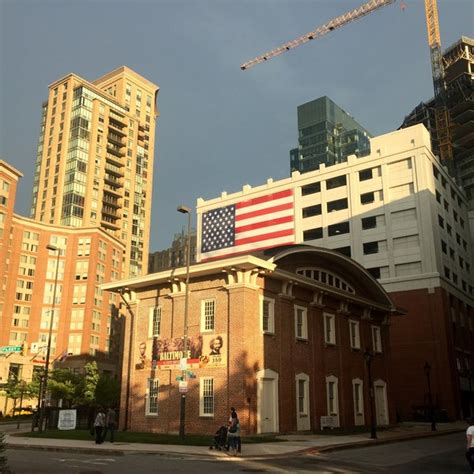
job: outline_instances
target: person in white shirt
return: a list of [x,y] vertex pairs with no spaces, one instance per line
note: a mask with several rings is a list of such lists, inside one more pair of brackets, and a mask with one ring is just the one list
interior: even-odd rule
[[470,418],[472,419],[468,420],[470,426],[467,428],[466,435],[467,444],[466,451],[466,458],[470,466],[473,473],[474,474],[474,418]]

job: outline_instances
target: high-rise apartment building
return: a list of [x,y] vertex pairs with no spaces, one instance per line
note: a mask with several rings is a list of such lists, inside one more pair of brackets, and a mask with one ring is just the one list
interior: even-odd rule
[[[445,71],[446,91],[446,100],[451,122],[451,128],[450,132],[452,144],[453,162],[447,164],[451,173],[456,177],[458,184],[464,188],[470,202],[470,207],[474,208],[474,79],[474,40],[463,35],[457,42],[447,48],[443,54],[443,59]],[[437,138],[436,123],[434,119],[434,110],[435,106],[434,99],[421,103],[405,118],[401,129],[422,122],[430,132],[434,154],[439,154],[439,150]]]
[[48,99],[43,105],[41,128],[35,171],[31,217],[43,223],[76,227],[99,226],[125,244],[123,259],[125,275],[133,276],[146,273],[148,254],[152,190],[155,124],[158,113],[156,102],[159,87],[128,68],[123,66],[90,83],[74,74],[69,74],[50,85]]
[[[12,378],[30,381],[33,373],[44,368],[50,331],[51,327],[51,363],[67,357],[65,364],[70,367],[82,367],[86,360],[93,359],[97,361],[100,370],[116,375],[120,374],[123,334],[123,320],[113,308],[119,306],[119,296],[103,292],[99,286],[103,283],[121,279],[124,246],[120,240],[98,226],[83,226],[79,228],[46,223],[20,216],[13,212],[18,181],[22,174],[6,162],[0,160],[0,348],[0,387]],[[2,409],[8,411],[4,401],[0,399]]]
[[370,133],[352,117],[326,96],[317,99],[301,105],[297,107],[298,125],[298,148],[290,150],[290,161],[291,171],[298,171],[303,173],[318,169],[321,164],[330,165],[347,161],[347,157],[354,154],[359,157],[370,154]]
[[[285,244],[307,244],[339,251],[365,267],[382,285],[397,306],[406,310],[406,315],[392,320],[390,333],[395,395],[399,415],[405,419],[413,417],[416,406],[426,408],[427,393],[423,370],[426,361],[430,362],[433,394],[438,410],[444,410],[448,418],[460,418],[474,413],[474,395],[469,387],[474,365],[472,350],[474,342],[474,266],[468,217],[468,202],[466,196],[432,152],[429,133],[421,124],[372,138],[370,155],[363,157],[350,156],[347,162],[330,166],[321,165],[318,171],[301,174],[295,171],[290,178],[269,182],[257,187],[244,186],[238,193],[225,193],[213,199],[197,201],[197,261],[205,264],[214,260]],[[313,277],[330,286],[346,287],[332,277],[318,272]],[[212,225],[212,239],[207,230]]]

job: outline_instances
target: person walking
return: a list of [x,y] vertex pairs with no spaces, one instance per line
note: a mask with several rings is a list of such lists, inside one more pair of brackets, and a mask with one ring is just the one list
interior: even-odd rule
[[117,414],[113,407],[112,406],[107,409],[105,428],[103,439],[105,442],[107,435],[107,433],[110,432],[110,442],[114,444],[114,433],[117,427]]
[[100,445],[103,441],[103,432],[105,425],[106,421],[106,417],[104,412],[102,408],[100,407],[99,406],[98,411],[94,422],[95,438],[95,443]]
[[239,452],[238,447],[240,436],[240,423],[235,410],[236,409],[232,409],[231,414],[229,425],[228,434],[229,452],[235,455]]
[[466,435],[467,444],[466,451],[466,458],[470,466],[471,470],[474,474],[474,418],[472,418],[468,420],[469,425],[471,425],[467,428]]
[[[231,407],[231,413],[229,419],[229,426],[231,425],[233,418],[237,418],[238,421],[238,416],[234,407]],[[237,438],[237,452],[240,453],[241,453],[241,446],[240,427],[240,421],[239,424],[239,435]]]

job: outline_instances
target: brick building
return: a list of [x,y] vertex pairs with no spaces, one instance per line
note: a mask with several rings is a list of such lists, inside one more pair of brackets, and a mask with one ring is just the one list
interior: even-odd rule
[[[400,314],[378,282],[355,261],[335,251],[303,245],[271,249],[254,255],[245,255],[194,265],[190,267],[187,367],[191,372],[187,378],[186,432],[211,433],[227,419],[231,405],[237,408],[244,434],[319,430],[322,417],[329,416],[333,425],[347,427],[370,424],[370,407],[368,393],[368,373],[364,354],[367,350],[373,357],[371,367],[377,423],[383,426],[395,420],[390,378],[389,318]],[[101,286],[106,290],[121,293],[129,312],[124,360],[121,410],[125,413],[121,425],[135,431],[178,432],[180,396],[178,378],[182,374],[180,365],[183,349],[186,268],[178,268]]]
[[[474,415],[474,299],[472,219],[468,212],[469,204],[465,194],[431,150],[430,134],[421,124],[369,139],[371,154],[363,157],[349,156],[347,162],[328,166],[321,165],[319,170],[301,174],[295,171],[290,178],[275,181],[271,179],[259,186],[244,185],[241,191],[230,193],[224,192],[214,199],[197,199],[197,262],[284,243],[303,243],[336,250],[354,259],[376,278],[397,305],[407,310],[406,317],[395,319],[390,330],[393,368],[393,388],[396,392],[397,413],[401,419],[411,419],[428,406],[428,385],[423,368],[427,361],[431,367],[431,386],[436,410],[452,420]],[[217,248],[206,229],[206,222],[221,211],[236,214],[234,239]],[[267,198],[275,211],[269,218],[274,220],[273,232],[262,238],[261,216],[247,212]],[[228,228],[220,233],[226,237]]]
[[[119,314],[110,309],[118,296],[102,292],[99,285],[105,281],[117,280],[122,277],[122,257],[125,245],[101,228],[95,226],[76,228],[44,223],[15,214],[14,209],[18,181],[22,174],[12,166],[0,160],[0,364],[0,387],[11,379],[31,381],[34,371],[40,371],[44,368],[52,317],[51,364],[68,356],[62,365],[81,370],[86,360],[96,360],[101,371],[116,375],[120,373],[123,324]],[[22,346],[22,352],[10,352],[10,348]],[[0,399],[0,405],[7,413],[9,409]],[[47,246],[51,246],[57,250],[49,250]]]

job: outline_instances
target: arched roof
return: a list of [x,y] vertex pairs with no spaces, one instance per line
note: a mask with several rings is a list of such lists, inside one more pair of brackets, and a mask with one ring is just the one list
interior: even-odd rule
[[354,260],[344,255],[337,251],[325,248],[302,244],[286,246],[270,248],[254,254],[260,258],[275,264],[284,270],[284,260],[288,261],[288,257],[293,256],[297,256],[308,255],[308,263],[318,261],[323,262],[325,268],[346,278],[350,277],[352,281],[357,283],[357,287],[362,290],[365,294],[376,302],[390,307],[395,309],[395,306],[387,293],[382,286],[364,267]]

